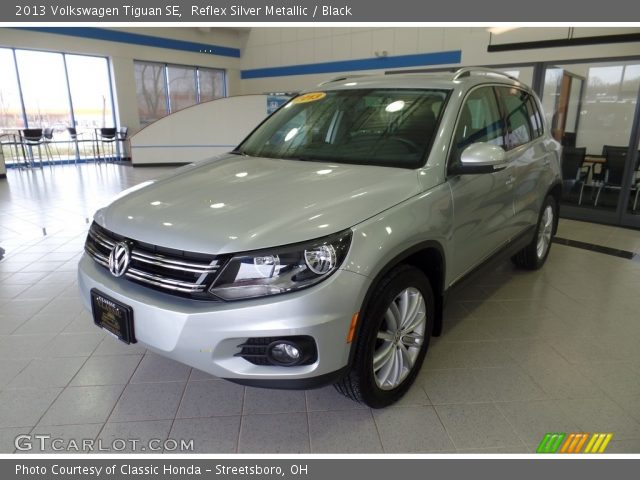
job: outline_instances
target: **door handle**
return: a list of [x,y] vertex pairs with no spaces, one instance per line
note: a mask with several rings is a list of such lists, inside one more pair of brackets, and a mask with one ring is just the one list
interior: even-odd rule
[[512,175],[509,175],[509,176],[506,181],[505,184],[508,186],[514,183],[515,179],[516,178]]

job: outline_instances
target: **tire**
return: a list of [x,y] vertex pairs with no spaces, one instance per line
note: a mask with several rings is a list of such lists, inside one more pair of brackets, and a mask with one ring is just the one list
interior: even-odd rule
[[557,222],[557,214],[558,210],[556,200],[550,195],[546,197],[541,209],[536,227],[536,233],[532,241],[529,245],[512,257],[513,263],[518,267],[529,270],[537,270],[544,264],[548,256]]
[[[355,356],[351,369],[335,387],[339,392],[355,401],[365,404],[373,408],[381,408],[392,404],[401,398],[409,389],[417,376],[425,357],[433,328],[434,312],[434,296],[429,280],[419,269],[408,265],[400,265],[392,270],[378,283],[364,312],[355,346]],[[394,313],[401,318],[401,324],[405,321],[406,329],[394,329]],[[374,371],[374,359],[378,357],[377,367]]]

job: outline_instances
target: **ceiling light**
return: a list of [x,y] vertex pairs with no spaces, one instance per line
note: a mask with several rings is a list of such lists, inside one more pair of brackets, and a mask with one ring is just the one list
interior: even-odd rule
[[521,27],[511,26],[495,26],[497,27],[492,27],[487,29],[488,32],[495,35],[499,35],[519,28]]

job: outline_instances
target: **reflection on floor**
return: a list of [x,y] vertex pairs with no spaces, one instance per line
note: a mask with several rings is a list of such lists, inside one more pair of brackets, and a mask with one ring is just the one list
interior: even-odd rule
[[[111,165],[82,165],[32,171],[9,171],[7,180],[0,181],[0,246],[6,250],[0,269],[0,452],[13,452],[15,436],[25,433],[43,433],[64,439],[102,439],[105,447],[114,439],[193,439],[196,452],[533,452],[546,432],[614,432],[607,452],[640,452],[640,321],[640,263],[555,243],[545,269],[533,273],[514,270],[508,262],[481,278],[451,300],[446,311],[444,335],[433,341],[418,381],[398,406],[373,412],[341,397],[331,387],[304,393],[243,388],[134,347],[118,343],[95,328],[89,314],[83,310],[77,293],[75,271],[91,213],[121,189],[168,171]],[[640,253],[640,232],[562,220],[559,233],[562,237]]]

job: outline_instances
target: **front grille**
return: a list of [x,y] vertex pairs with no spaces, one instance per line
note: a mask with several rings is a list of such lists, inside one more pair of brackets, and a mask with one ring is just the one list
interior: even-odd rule
[[109,268],[109,256],[116,243],[124,241],[130,246],[131,260],[124,277],[131,281],[165,292],[193,298],[215,300],[215,298],[207,294],[207,290],[227,258],[223,257],[171,249],[129,239],[109,231],[101,227],[94,222],[90,227],[85,245],[85,250],[96,262],[104,267]]

